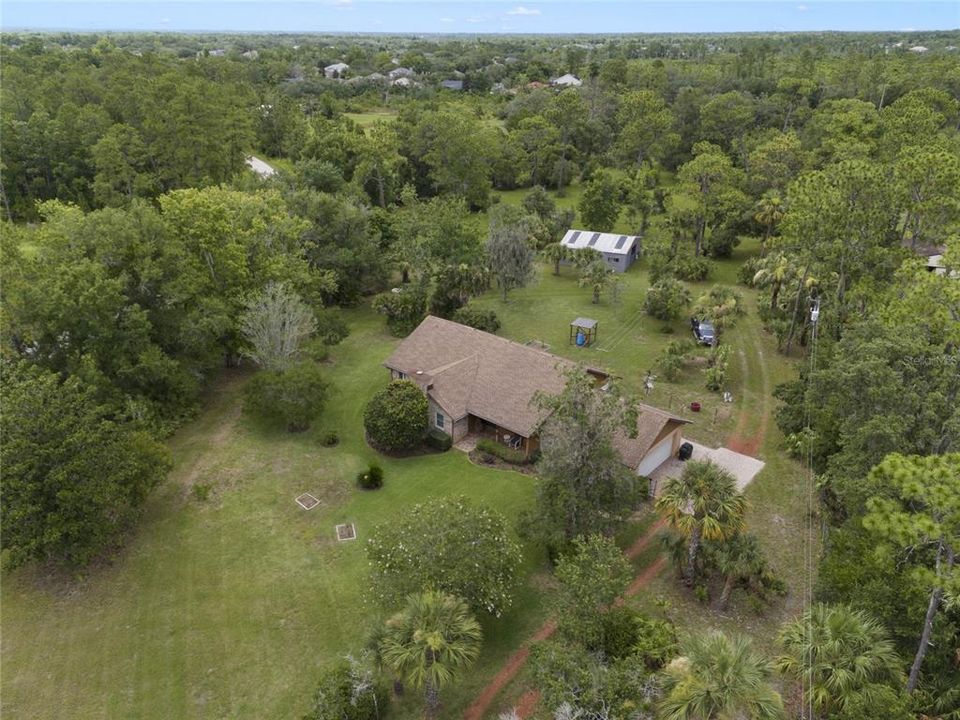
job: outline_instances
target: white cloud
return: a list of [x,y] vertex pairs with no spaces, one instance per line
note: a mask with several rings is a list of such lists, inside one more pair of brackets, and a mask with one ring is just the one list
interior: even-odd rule
[[797,10],[801,12],[805,12],[809,9],[807,5],[803,5],[801,4],[796,7]]
[[466,22],[475,24],[480,23],[486,22],[487,18],[482,17],[473,17],[467,17]]
[[523,6],[518,6],[506,12],[508,15],[527,16],[535,16],[541,14],[540,10],[535,8],[531,9]]
[[440,22],[445,23],[453,23],[455,19],[448,17],[442,17],[441,19],[440,17]]

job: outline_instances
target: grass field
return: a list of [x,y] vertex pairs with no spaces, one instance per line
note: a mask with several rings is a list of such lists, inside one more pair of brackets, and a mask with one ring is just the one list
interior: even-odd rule
[[[462,493],[493,506],[512,519],[533,501],[533,478],[474,466],[459,452],[402,459],[379,458],[387,476],[384,489],[370,493],[355,490],[352,478],[377,455],[362,441],[361,412],[366,399],[387,381],[381,363],[397,342],[385,333],[382,319],[363,307],[345,312],[353,334],[333,351],[328,376],[336,388],[325,412],[311,432],[295,436],[266,428],[242,415],[239,391],[247,375],[227,371],[212,389],[200,416],[171,440],[175,469],[150,501],[145,517],[117,556],[78,579],[46,574],[35,568],[3,573],[2,688],[0,710],[4,716],[32,718],[291,718],[306,711],[320,666],[360,646],[381,612],[366,602],[366,563],[362,540],[372,528],[427,497]],[[723,617],[690,600],[666,572],[636,603],[658,613],[657,597],[667,600],[668,614],[686,629],[715,625],[746,631],[768,646],[775,624],[796,605],[804,510],[799,467],[781,456],[771,418],[773,385],[793,372],[750,313],[724,337],[732,347],[730,388],[736,402],[726,406],[704,388],[702,372],[691,368],[676,385],[659,381],[647,401],[694,419],[689,436],[716,445],[734,432],[763,433],[761,455],[769,465],[749,489],[750,529],[760,534],[775,566],[792,587],[789,599],[763,617],[750,615],[739,601]],[[558,277],[541,265],[536,283],[512,293],[505,304],[493,292],[475,302],[495,309],[503,322],[502,335],[521,341],[540,340],[558,354],[610,368],[635,392],[666,341],[687,336],[689,325],[680,319],[670,335],[639,310],[649,280],[641,263],[626,273],[620,303],[592,305],[590,290],[578,287],[569,267]],[[543,555],[527,546],[522,581],[513,610],[501,620],[484,620],[485,645],[477,666],[444,695],[445,717],[457,717],[511,653],[545,619]],[[568,344],[569,321],[583,315],[600,320],[598,345],[583,351]],[[716,279],[731,283],[741,260],[757,248],[747,246],[716,266]],[[361,541],[336,543],[334,524],[356,522]],[[319,508],[303,512],[292,499],[308,491],[323,501]],[[338,429],[343,441],[335,448],[322,448],[317,438],[327,429]],[[417,717],[420,700],[410,696],[399,706],[399,718]],[[212,486],[211,498],[199,502],[190,489],[203,483]],[[685,409],[693,398],[705,405],[699,416]],[[623,533],[625,542],[639,533],[639,524]],[[503,202],[519,202],[520,193],[504,194]],[[561,202],[576,202],[576,187]],[[713,283],[695,284],[694,295]]]

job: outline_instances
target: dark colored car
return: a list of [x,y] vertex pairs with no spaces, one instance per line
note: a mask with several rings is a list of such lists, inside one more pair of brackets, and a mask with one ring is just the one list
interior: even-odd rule
[[717,334],[713,325],[707,320],[700,320],[696,318],[691,318],[691,325],[694,336],[698,344],[713,346],[717,344]]

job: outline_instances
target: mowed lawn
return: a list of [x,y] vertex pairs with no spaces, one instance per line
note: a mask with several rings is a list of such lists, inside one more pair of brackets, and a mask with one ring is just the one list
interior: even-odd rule
[[[240,391],[247,374],[227,371],[212,390],[201,415],[170,440],[176,467],[151,501],[144,518],[115,559],[75,580],[47,576],[32,568],[3,575],[2,712],[11,717],[50,718],[290,718],[306,711],[320,667],[360,647],[383,611],[368,602],[364,539],[375,525],[401,516],[409,505],[437,495],[464,494],[499,509],[512,521],[533,502],[534,480],[528,476],[476,467],[459,451],[402,459],[379,458],[362,440],[362,405],[387,379],[381,363],[398,341],[385,333],[382,319],[364,307],[345,312],[353,334],[332,352],[328,373],[334,389],[325,413],[310,432],[295,436],[271,429],[242,415]],[[578,287],[571,267],[556,276],[543,264],[533,285],[513,292],[504,304],[494,290],[474,302],[497,310],[507,338],[547,343],[553,352],[614,371],[632,391],[640,393],[643,377],[669,339],[690,337],[687,319],[677,320],[670,334],[640,310],[649,279],[641,262],[624,275],[620,302],[592,304],[590,289]],[[730,434],[772,427],[770,389],[791,374],[790,364],[778,355],[754,314],[755,292],[741,289],[751,310],[724,338],[732,348],[729,385],[735,402],[726,405],[705,389],[702,370],[690,367],[678,383],[658,381],[647,401],[695,420],[688,436],[721,445]],[[484,619],[485,649],[476,667],[444,695],[445,716],[459,716],[513,650],[546,619],[544,559],[536,549],[526,546],[522,582],[512,611],[500,620]],[[800,559],[796,532],[803,526],[796,464],[780,457],[772,430],[760,453],[771,464],[750,489],[752,527],[760,532],[779,571],[788,573]],[[716,622],[707,609],[686,600],[666,573],[639,601],[654,610],[656,597],[667,597],[677,621],[689,628]],[[569,322],[579,315],[600,320],[598,344],[583,350],[569,344]],[[355,490],[353,476],[374,458],[385,467],[386,487],[374,493]],[[758,248],[746,246],[715,266],[715,280],[732,284],[740,261]],[[336,543],[334,525],[354,521],[360,541]],[[319,508],[304,512],[293,499],[308,491],[323,501]],[[323,448],[317,438],[330,428],[339,431],[343,442],[335,448]],[[400,718],[417,717],[420,700],[409,695],[397,713]],[[196,484],[211,484],[210,499],[198,501],[190,490]],[[771,625],[761,620],[743,629],[767,633]],[[690,285],[695,296],[712,286],[713,280]],[[688,411],[693,398],[704,404],[700,414]]]
[[[315,430],[299,436],[272,431],[246,419],[240,411],[240,389],[246,375],[228,372],[216,385],[201,416],[171,440],[176,465],[122,551],[109,564],[89,571],[80,581],[48,576],[27,568],[3,576],[2,716],[13,718],[291,718],[306,711],[320,666],[361,647],[380,610],[367,603],[367,563],[362,542],[376,524],[400,517],[410,505],[432,496],[463,494],[497,508],[512,520],[533,501],[533,479],[522,474],[478,468],[459,452],[396,460],[381,458],[387,482],[380,492],[355,491],[353,476],[376,456],[362,441],[361,412],[365,400],[387,381],[381,363],[396,342],[382,331],[382,319],[362,310],[349,314],[354,333],[334,351],[329,375],[335,386],[329,407]],[[512,614],[485,624],[486,644],[479,668],[494,671],[514,642],[541,621],[538,594],[526,583],[542,557],[528,549],[524,583]],[[489,673],[472,674],[448,701],[467,703]],[[356,522],[360,541],[339,543],[334,540],[335,523]],[[327,428],[339,430],[344,442],[332,449],[321,447],[316,437]],[[302,491],[319,497],[323,505],[307,513],[293,502]],[[214,490],[207,501],[197,501],[188,488],[197,483],[210,483]]]

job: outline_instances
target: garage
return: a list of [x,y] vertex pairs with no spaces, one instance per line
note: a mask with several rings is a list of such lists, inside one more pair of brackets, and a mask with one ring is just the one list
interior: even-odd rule
[[668,460],[673,455],[674,437],[673,432],[650,449],[637,467],[637,473],[642,476],[648,477],[662,464]]

